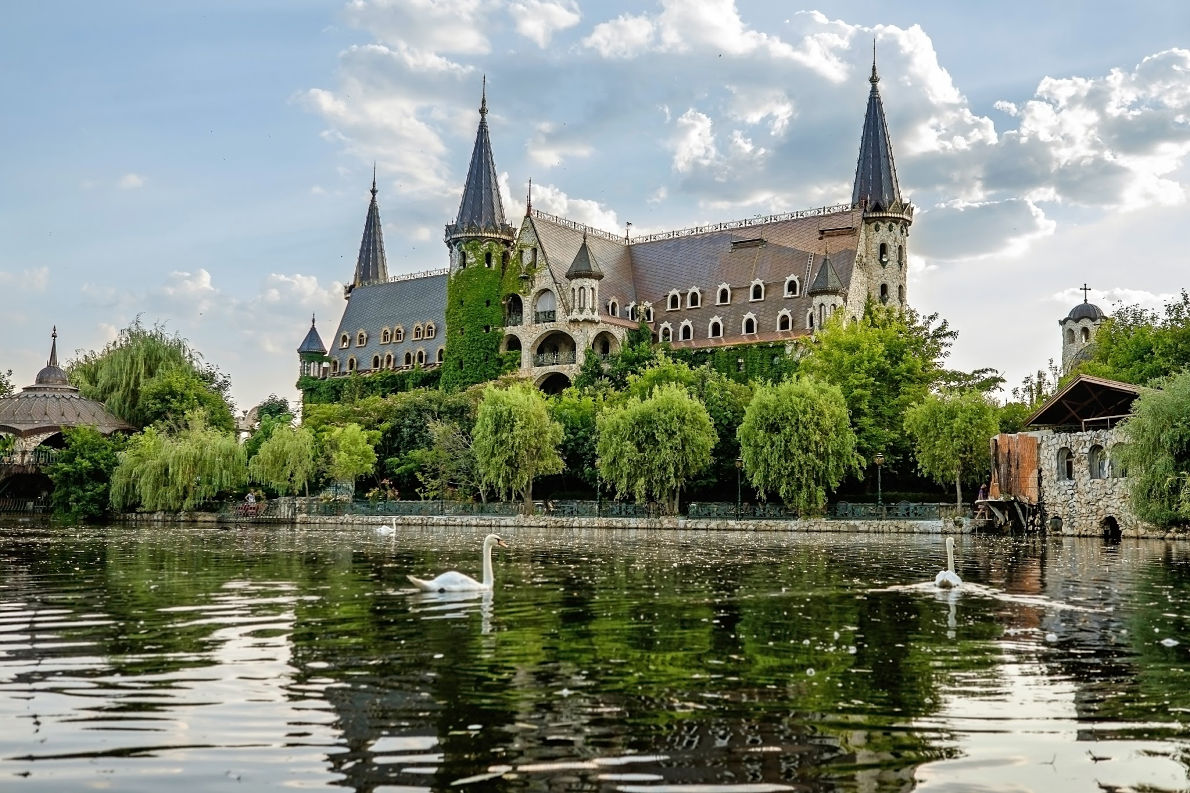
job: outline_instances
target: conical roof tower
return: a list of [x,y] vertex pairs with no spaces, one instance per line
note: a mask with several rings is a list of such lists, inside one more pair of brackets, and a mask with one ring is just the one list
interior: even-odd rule
[[371,191],[371,196],[355,270],[353,281],[345,291],[348,295],[352,289],[357,287],[388,282],[388,276],[381,221],[379,215],[377,196],[375,166]]
[[492,152],[487,121],[486,82],[485,76],[479,113],[480,117],[467,177],[455,222],[446,226],[446,240],[474,237],[512,239],[515,231],[506,221],[498,184],[498,176]]
[[871,87],[869,94],[853,190],[852,205],[874,211],[896,211],[903,204],[897,178],[891,143],[878,87],[879,78],[876,67],[874,43],[872,71],[869,80]]

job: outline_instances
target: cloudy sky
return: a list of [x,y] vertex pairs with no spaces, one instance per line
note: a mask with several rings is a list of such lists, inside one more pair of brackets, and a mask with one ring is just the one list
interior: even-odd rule
[[578,0],[205,0],[187,4],[78,0],[7,7],[0,31],[0,263],[2,366],[25,386],[45,362],[51,325],[58,325],[63,356],[100,347],[138,316],[183,334],[230,377],[241,410],[274,393],[293,398],[297,347],[314,312],[325,340],[336,329],[362,230],[375,160],[390,273],[444,267],[443,225],[454,218],[475,131],[481,76],[487,75],[493,147],[510,217],[519,218],[530,177],[536,207],[613,231],[641,233],[849,201],[875,37],[883,96],[903,192],[918,206],[911,241],[910,302],[925,312],[938,311],[961,332],[951,364],[996,367],[1013,383],[1060,353],[1057,320],[1080,299],[1084,281],[1105,310],[1121,302],[1157,306],[1186,286],[1184,222],[1190,178],[1190,7],[1168,2],[1101,3],[838,2],[815,5],[737,0],[667,0],[631,3]]

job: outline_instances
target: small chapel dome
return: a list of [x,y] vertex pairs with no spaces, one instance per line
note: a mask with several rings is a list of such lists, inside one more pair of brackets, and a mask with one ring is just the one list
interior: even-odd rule
[[1076,321],[1087,319],[1096,321],[1106,318],[1104,313],[1097,305],[1085,302],[1074,307],[1068,314],[1067,319]]

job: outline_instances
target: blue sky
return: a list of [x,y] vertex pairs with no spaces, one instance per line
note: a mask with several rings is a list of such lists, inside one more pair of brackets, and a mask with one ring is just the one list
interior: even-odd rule
[[355,0],[348,2],[24,3],[7,10],[0,32],[0,152],[0,288],[8,295],[0,322],[7,344],[0,362],[24,386],[45,361],[50,325],[58,324],[63,353],[100,347],[137,316],[179,331],[229,375],[241,410],[273,392],[292,398],[297,346],[314,311],[325,339],[342,312],[341,284],[352,272],[376,160],[390,272],[445,266],[442,226],[453,219],[474,134],[480,77],[488,74],[492,144],[513,219],[523,208],[525,183],[534,178],[534,205],[609,230],[651,231],[833,203],[849,197],[867,88],[872,38],[878,39],[881,85],[903,191],[919,206],[911,243],[910,303],[948,318],[961,333],[951,364],[998,367],[1013,383],[1059,354],[1057,319],[1071,307],[1084,280],[1105,310],[1120,301],[1156,305],[1185,286],[1181,227],[1190,175],[1190,42],[1190,10],[1180,4],[1108,3],[993,4],[843,2],[808,6],[723,0],[623,3],[556,0]]

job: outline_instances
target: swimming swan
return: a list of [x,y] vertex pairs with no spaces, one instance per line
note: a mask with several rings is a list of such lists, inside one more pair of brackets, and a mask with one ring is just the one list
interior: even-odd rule
[[491,590],[493,585],[493,573],[491,551],[494,546],[508,548],[507,544],[496,534],[488,534],[483,543],[482,560],[482,582],[456,571],[448,571],[430,580],[423,580],[410,575],[406,576],[418,589],[428,592],[457,592],[483,590]]
[[934,582],[936,587],[943,588],[955,588],[961,586],[962,582],[961,578],[954,572],[954,541],[953,537],[947,537],[945,544],[947,552],[947,569],[941,571],[937,574]]

